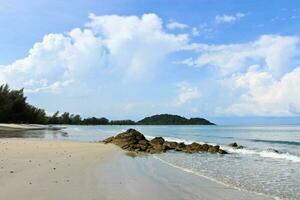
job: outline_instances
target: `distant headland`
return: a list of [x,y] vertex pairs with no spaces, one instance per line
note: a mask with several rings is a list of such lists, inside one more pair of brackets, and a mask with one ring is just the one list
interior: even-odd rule
[[45,110],[33,106],[26,102],[26,98],[24,95],[23,89],[18,90],[14,90],[10,89],[8,85],[0,85],[0,123],[14,123],[37,124],[60,124],[83,125],[215,125],[215,124],[203,118],[192,118],[188,119],[184,117],[178,115],[164,114],[154,115],[143,119],[138,121],[128,120],[109,120],[105,117],[97,118],[95,117],[83,118],[82,119],[80,115],[76,115],[65,112],[60,115],[58,111],[51,116],[47,116]]

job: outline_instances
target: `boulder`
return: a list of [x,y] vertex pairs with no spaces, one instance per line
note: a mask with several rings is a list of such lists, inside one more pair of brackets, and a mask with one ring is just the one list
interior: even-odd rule
[[238,144],[235,142],[233,143],[228,144],[228,146],[236,148],[237,146],[238,148]]
[[187,145],[186,144],[185,151],[188,153],[194,153],[198,152],[202,150],[202,145],[195,142],[194,143]]
[[210,146],[208,150],[209,153],[218,153],[220,149],[221,148],[217,145],[215,146]]
[[243,149],[244,147],[240,145],[238,145],[235,141],[234,143],[228,144],[228,146],[238,149]]
[[179,142],[175,148],[176,151],[184,151],[186,147],[186,146],[182,141],[180,144]]
[[218,153],[221,154],[228,154],[228,152],[224,150],[220,149],[219,149]]
[[163,145],[165,141],[162,137],[156,137],[150,141],[152,143],[150,144],[157,145]]
[[208,150],[210,146],[211,145],[205,144],[203,144],[202,147],[202,151],[208,151]]
[[111,142],[119,146],[124,149],[131,150],[133,150],[135,145],[139,143],[139,141],[143,140],[147,140],[146,139],[143,134],[142,134],[134,129],[128,129],[128,130],[119,134],[113,138]]
[[178,146],[178,143],[176,142],[169,141],[165,141],[164,143],[164,147],[165,146],[168,148],[173,150],[174,149]]

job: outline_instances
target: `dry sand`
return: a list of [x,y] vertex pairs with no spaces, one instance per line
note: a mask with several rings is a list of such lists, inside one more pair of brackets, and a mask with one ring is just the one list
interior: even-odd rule
[[0,200],[55,200],[89,200],[98,199],[102,192],[97,187],[98,180],[95,176],[96,169],[101,163],[106,162],[112,158],[120,152],[115,146],[98,143],[84,143],[76,142],[54,141],[19,139],[0,139]]

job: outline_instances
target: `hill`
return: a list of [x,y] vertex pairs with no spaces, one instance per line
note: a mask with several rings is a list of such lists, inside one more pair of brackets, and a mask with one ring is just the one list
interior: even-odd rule
[[215,125],[215,124],[203,118],[192,118],[188,119],[184,117],[176,115],[164,114],[160,114],[158,115],[154,115],[150,117],[147,117],[137,122],[137,124],[142,125]]

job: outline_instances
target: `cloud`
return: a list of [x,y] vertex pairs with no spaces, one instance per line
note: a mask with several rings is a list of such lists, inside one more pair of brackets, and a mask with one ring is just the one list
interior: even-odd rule
[[63,34],[49,34],[45,35],[42,41],[35,43],[29,51],[27,56],[8,65],[0,65],[0,83],[8,83],[14,87],[20,88],[24,87],[26,92],[53,92],[57,91],[61,88],[80,86],[85,84],[89,87],[93,87],[100,84],[101,80],[115,79],[122,80],[144,79],[150,76],[164,59],[170,54],[179,50],[188,43],[188,36],[183,34],[174,34],[166,33],[163,29],[162,21],[156,14],[145,14],[141,16],[122,16],[114,15],[98,16],[90,14],[90,20],[84,29],[74,28],[70,32]]
[[267,35],[263,35],[258,40],[251,42],[238,44],[220,45],[213,45],[199,44],[193,47],[200,55],[195,59],[190,58],[182,62],[191,66],[200,67],[215,67],[223,75],[228,75],[245,69],[252,65],[258,64],[268,69],[273,75],[279,76],[285,73],[290,69],[286,66],[292,66],[299,55],[299,40],[297,37],[289,36]]
[[189,27],[187,24],[180,23],[175,21],[171,21],[167,24],[167,28],[171,30],[178,29],[185,29]]
[[[299,115],[300,107],[300,89],[296,86],[300,84],[300,59],[299,38],[293,36],[263,35],[256,40],[251,42],[237,44],[219,45],[194,44],[193,49],[199,56],[195,58],[190,57],[178,62],[177,63],[199,68],[203,71],[209,68],[214,68],[213,72],[209,75],[216,81],[210,85],[213,95],[221,94],[223,100],[215,102],[216,106],[215,113],[218,115],[245,115],[278,116],[282,116]],[[205,98],[207,93],[201,95]]]
[[[114,112],[118,114],[121,108],[131,105],[126,112],[139,109],[142,113],[152,105],[159,111],[166,109],[190,109],[199,108],[207,114],[226,115],[300,115],[300,81],[299,38],[294,36],[263,35],[253,41],[243,43],[219,45],[191,42],[188,34],[174,34],[167,31],[161,18],[155,14],[145,14],[141,16],[129,16],[109,15],[99,16],[91,14],[88,22],[84,28],[75,28],[66,33],[51,33],[44,36],[41,41],[34,44],[26,56],[7,65],[0,65],[0,83],[8,83],[15,88],[24,88],[26,93],[35,96],[31,93],[47,93],[48,97],[55,92],[55,100],[61,93],[61,99],[65,99],[66,94],[72,93],[68,96],[84,96],[87,104],[97,107],[101,98],[101,104],[109,106],[91,112]],[[176,93],[176,102],[170,106],[169,101],[162,104],[162,99],[168,99],[168,92],[173,89]],[[204,32],[199,25],[197,29],[189,26],[183,29],[191,35],[200,35]],[[192,81],[204,87],[199,87],[186,82],[180,82],[174,90],[171,85],[182,79]],[[175,57],[183,59],[174,63],[191,66],[185,69],[170,65]],[[235,20],[242,18],[244,14],[235,14]],[[65,107],[74,102],[74,97]],[[161,97],[152,93],[167,95]],[[165,79],[160,77],[168,77],[171,73],[170,79]],[[158,92],[157,87],[164,85]],[[82,110],[91,108],[82,106]],[[74,107],[78,108],[78,104],[74,103]],[[55,102],[55,111],[57,106]]]
[[185,82],[181,82],[177,85],[178,89],[178,95],[176,104],[179,105],[183,105],[187,103],[193,101],[191,100],[199,99],[201,97],[201,93],[199,89],[196,87],[190,85],[189,83]]
[[215,21],[218,23],[231,23],[236,21],[244,17],[246,15],[243,13],[239,12],[234,15],[225,15],[227,14],[222,15],[218,15],[215,17]]
[[300,67],[298,67],[286,74],[281,78],[277,80],[277,79],[267,72],[254,70],[255,71],[248,71],[247,73],[234,77],[234,84],[236,90],[243,90],[243,92],[231,105],[226,108],[224,112],[231,115],[250,115],[273,116],[283,116],[300,115],[300,87],[299,89],[300,81]]

